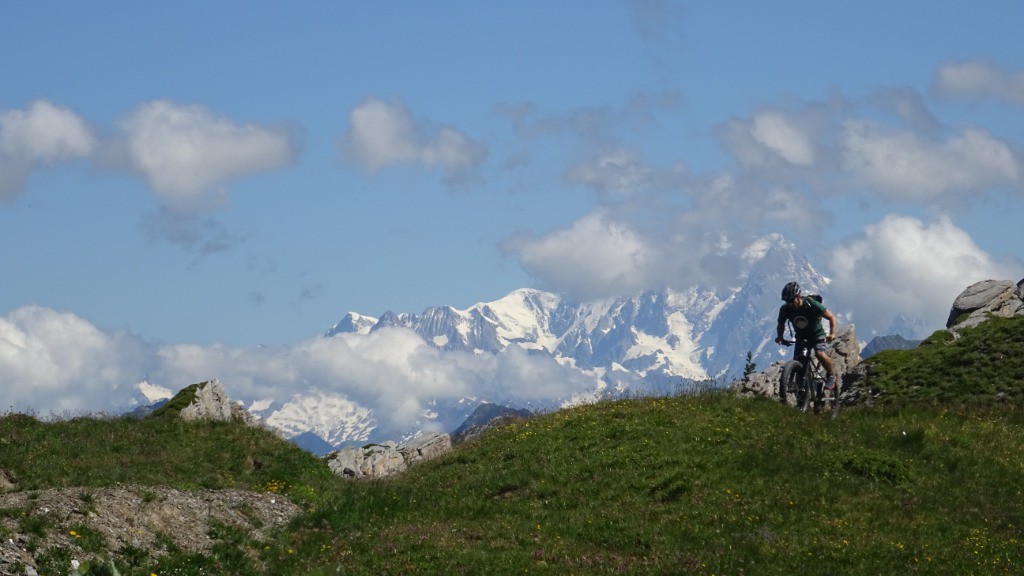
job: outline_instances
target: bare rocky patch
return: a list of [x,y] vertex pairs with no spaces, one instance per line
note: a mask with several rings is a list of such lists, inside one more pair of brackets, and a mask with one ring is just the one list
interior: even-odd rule
[[[285,524],[300,512],[300,508],[281,494],[240,490],[181,490],[165,487],[141,486],[121,486],[108,488],[69,488],[0,494],[0,576],[32,574],[36,566],[35,559],[47,550],[56,549],[70,551],[75,559],[84,561],[99,557],[106,551],[117,552],[129,547],[155,558],[174,548],[193,553],[209,553],[214,543],[208,532],[214,523],[232,526],[249,535],[254,542],[263,541],[272,530]],[[100,539],[102,554],[94,551]]]

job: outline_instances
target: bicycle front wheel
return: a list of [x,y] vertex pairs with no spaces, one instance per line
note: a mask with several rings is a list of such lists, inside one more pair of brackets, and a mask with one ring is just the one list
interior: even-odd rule
[[780,396],[787,404],[794,405],[801,411],[806,411],[810,401],[810,394],[806,382],[804,371],[804,365],[800,362],[796,360],[792,360],[783,367],[782,375],[780,381]]

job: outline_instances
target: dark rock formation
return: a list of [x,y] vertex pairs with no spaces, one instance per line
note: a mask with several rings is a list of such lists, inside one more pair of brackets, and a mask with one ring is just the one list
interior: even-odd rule
[[479,405],[474,411],[452,434],[452,444],[456,446],[461,444],[478,436],[487,430],[531,418],[534,413],[524,409],[515,409],[486,402]]
[[863,349],[861,353],[862,360],[884,350],[902,350],[911,349],[916,347],[922,342],[919,340],[910,340],[898,335],[889,335],[885,336],[877,336],[870,341]]
[[987,280],[976,283],[966,288],[954,301],[945,326],[957,337],[960,330],[976,326],[986,320],[990,315],[998,317],[1010,317],[1024,314],[1024,278],[1015,284],[1008,280]]

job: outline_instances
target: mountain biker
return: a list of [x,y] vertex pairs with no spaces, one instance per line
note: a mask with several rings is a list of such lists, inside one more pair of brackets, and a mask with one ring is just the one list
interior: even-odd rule
[[[827,344],[834,340],[838,323],[836,317],[821,303],[813,298],[801,296],[801,287],[795,282],[789,282],[784,286],[781,296],[785,303],[780,308],[778,318],[776,343],[781,344],[785,341],[783,337],[786,321],[793,326],[798,344],[794,350],[794,359],[800,358],[804,350],[803,340],[813,346],[816,355],[826,372],[825,388],[830,390],[838,384],[838,379],[834,374],[831,360],[827,354]],[[827,336],[822,325],[822,318],[829,322],[829,331]],[[785,399],[785,384],[780,382],[780,396]]]

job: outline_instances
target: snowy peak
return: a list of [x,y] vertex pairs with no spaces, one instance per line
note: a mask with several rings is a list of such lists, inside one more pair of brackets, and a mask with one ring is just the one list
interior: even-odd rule
[[818,273],[796,246],[778,234],[769,234],[750,244],[741,254],[742,270],[737,271],[741,286],[728,290],[694,286],[689,288],[650,290],[634,296],[573,303],[560,295],[532,289],[515,290],[497,301],[476,304],[464,311],[447,306],[429,307],[420,314],[385,312],[370,329],[365,328],[372,318],[351,313],[325,335],[330,336],[341,332],[361,333],[397,325],[414,331],[430,344],[442,350],[495,353],[513,345],[549,354],[583,369],[626,368],[642,381],[655,379],[700,380],[725,376],[741,369],[748,351],[768,362],[776,352],[765,349],[774,335],[774,323],[779,304],[778,293],[786,282],[797,280],[807,293],[823,293],[829,281]]
[[294,437],[304,433],[311,433],[335,446],[347,441],[366,441],[377,424],[369,408],[362,407],[342,396],[330,395],[314,391],[310,395],[292,398],[288,403],[280,404],[267,400],[254,402],[248,409],[269,425],[279,430],[287,437]]
[[368,334],[373,327],[378,321],[377,319],[352,312],[348,312],[334,327],[324,333],[324,337],[330,337],[340,333]]
[[[376,318],[350,312],[323,335],[330,338],[340,334],[364,336],[387,327],[409,329],[438,350],[482,355],[526,350],[531,354],[550,355],[557,363],[601,380],[596,394],[631,392],[642,393],[671,393],[711,379],[725,381],[741,372],[749,354],[761,366],[782,358],[783,350],[773,343],[781,286],[797,280],[807,293],[825,293],[829,280],[819,274],[795,245],[776,233],[755,240],[737,259],[736,285],[730,288],[696,286],[650,290],[632,296],[583,302],[572,301],[561,295],[533,289],[518,289],[493,302],[479,302],[463,311],[450,306],[429,307],[419,314],[386,312]],[[380,430],[371,410],[339,397],[330,397],[316,392],[280,405],[260,406],[267,421],[291,436],[310,432],[336,446],[343,441],[364,440],[395,431]],[[480,402],[463,403],[464,399],[440,398],[420,421],[409,423],[411,432],[428,424],[433,427],[456,425]]]
[[553,352],[558,343],[550,324],[554,312],[558,310],[562,298],[555,294],[529,289],[519,289],[497,301],[489,303],[478,303],[467,312],[473,319],[473,327],[483,331],[485,326],[493,326],[494,343],[500,348],[516,343],[528,348],[542,349]]

